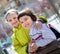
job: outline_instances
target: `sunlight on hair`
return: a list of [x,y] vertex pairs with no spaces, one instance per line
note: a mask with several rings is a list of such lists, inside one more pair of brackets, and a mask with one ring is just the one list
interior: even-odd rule
[[31,11],[31,9],[29,8],[24,8],[23,10],[19,12],[19,14],[27,11]]

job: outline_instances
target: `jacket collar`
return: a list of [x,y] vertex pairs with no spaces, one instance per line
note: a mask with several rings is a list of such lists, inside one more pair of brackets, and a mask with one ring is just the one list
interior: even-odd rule
[[15,32],[19,30],[20,28],[21,30],[22,25],[19,23],[18,27],[16,29],[14,26],[13,31],[14,32]]

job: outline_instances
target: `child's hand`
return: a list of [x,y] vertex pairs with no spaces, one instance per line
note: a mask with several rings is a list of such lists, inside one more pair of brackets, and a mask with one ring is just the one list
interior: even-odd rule
[[34,29],[42,28],[42,23],[40,21],[36,21],[36,23],[34,27],[36,28]]
[[36,44],[34,43],[29,43],[29,52],[36,52],[36,51],[38,48]]

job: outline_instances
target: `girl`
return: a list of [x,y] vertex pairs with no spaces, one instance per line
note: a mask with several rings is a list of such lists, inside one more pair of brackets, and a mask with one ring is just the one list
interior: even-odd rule
[[[36,20],[37,18],[30,10],[28,11],[23,11],[18,15],[18,19],[21,23],[23,27],[30,30],[30,34],[29,32],[31,39],[31,44],[29,46],[33,47],[33,46],[35,43],[38,48],[40,47],[43,47],[47,45],[53,41],[56,40],[56,36],[54,34],[49,28],[46,24],[42,24],[42,28],[38,28],[37,31],[34,27],[35,23],[36,25]],[[28,47],[28,49],[29,49],[29,48]]]

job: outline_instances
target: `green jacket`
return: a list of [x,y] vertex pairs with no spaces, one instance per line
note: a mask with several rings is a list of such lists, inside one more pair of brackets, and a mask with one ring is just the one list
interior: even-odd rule
[[27,54],[26,50],[27,48],[27,46],[30,40],[29,31],[25,29],[24,29],[20,24],[18,28],[14,28],[13,30],[14,32],[12,38],[12,43],[16,52],[19,54]]

